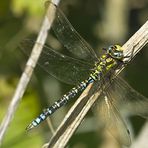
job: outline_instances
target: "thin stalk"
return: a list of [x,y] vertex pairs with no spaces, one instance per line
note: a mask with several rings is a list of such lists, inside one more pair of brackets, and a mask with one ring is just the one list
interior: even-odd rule
[[[16,110],[19,105],[23,95],[31,78],[33,71],[37,63],[39,57],[41,53],[42,49],[47,37],[48,33],[48,31],[51,27],[54,17],[55,12],[52,6],[50,4],[46,12],[50,18],[48,17],[47,19],[47,14],[45,14],[45,18],[44,19],[39,33],[36,42],[38,43],[36,44],[35,44],[32,50],[32,52],[28,60],[25,68],[18,83],[17,87],[15,91],[11,101],[8,107],[8,109],[4,117],[0,126],[0,146],[2,141],[2,140],[6,131],[7,130],[9,125],[12,120]],[[60,3],[59,2],[59,0],[56,0],[56,4]],[[38,44],[39,43],[41,44]]]

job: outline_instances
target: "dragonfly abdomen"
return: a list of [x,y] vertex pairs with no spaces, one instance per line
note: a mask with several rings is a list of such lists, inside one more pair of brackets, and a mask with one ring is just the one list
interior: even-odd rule
[[60,108],[65,105],[80,92],[84,90],[88,85],[89,84],[93,82],[95,80],[90,76],[87,80],[83,81],[78,85],[77,86],[72,88],[71,91],[70,91],[57,101],[56,102],[55,101],[53,105],[46,109],[45,109],[43,113],[39,115],[36,119],[32,121],[32,123],[28,125],[26,129],[29,130],[35,127],[41,123],[43,121],[49,116],[55,112],[58,108]]
[[[65,105],[80,92],[82,92],[88,85],[89,84],[95,81],[100,81],[102,76],[104,76],[117,65],[117,60],[113,59],[111,54],[113,54],[114,53],[108,54],[110,53],[102,55],[99,62],[95,64],[95,66],[94,70],[87,79],[83,81],[78,85],[70,90],[67,94],[63,95],[63,97],[57,101],[51,106],[49,108],[45,109],[43,113],[38,116],[32,123],[27,126],[27,130],[29,130],[37,126],[38,125],[50,115],[54,113],[57,109]],[[116,49],[118,47],[114,46],[112,46]]]

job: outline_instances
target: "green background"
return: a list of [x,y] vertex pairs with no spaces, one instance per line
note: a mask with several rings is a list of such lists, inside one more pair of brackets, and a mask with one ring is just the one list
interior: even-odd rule
[[[148,4],[147,0],[122,0],[119,2],[115,0],[69,0],[62,0],[60,6],[70,21],[76,29],[95,50],[96,52],[102,47],[106,47],[109,45],[118,43],[122,45],[144,24],[147,19],[148,9]],[[0,2],[0,120],[1,122],[6,112],[26,62],[26,58],[22,53],[19,47],[20,43],[23,39],[28,39],[35,40],[40,29],[45,12],[44,1],[40,0],[32,0],[28,1],[24,0],[6,0]],[[29,84],[25,94],[3,139],[2,148],[21,148],[25,147],[32,148],[39,148],[49,140],[52,135],[46,121],[39,126],[39,127],[28,133],[25,130],[26,127],[43,109],[66,93],[72,86],[62,83],[49,75],[40,68],[36,68],[35,72]],[[145,46],[134,60],[126,69],[122,74],[125,78],[133,87],[144,95],[148,97],[147,85],[148,83],[148,51]],[[70,141],[70,147],[79,148],[99,147],[99,143],[101,143],[101,139],[97,130],[96,120],[93,114],[90,111],[86,119],[75,134]],[[66,113],[73,103],[70,103],[58,111],[52,116],[52,122],[55,129],[58,126]],[[144,119],[137,117],[132,117],[131,121],[133,129],[136,135],[138,135],[139,131],[143,124]],[[46,42],[58,49],[60,46],[50,34]],[[65,53],[65,50],[60,51]]]

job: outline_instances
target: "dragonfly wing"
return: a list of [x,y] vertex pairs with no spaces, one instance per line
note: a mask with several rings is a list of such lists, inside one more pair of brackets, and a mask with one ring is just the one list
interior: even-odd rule
[[113,103],[112,98],[107,95],[102,95],[99,99],[99,101],[97,107],[97,112],[99,116],[100,119],[105,126],[106,129],[109,130],[109,131],[116,140],[121,144],[128,146],[131,144],[130,134],[128,129],[119,112]]
[[[44,70],[45,71],[56,78],[66,83],[71,84],[77,84],[83,80],[85,80],[89,75],[92,67],[93,66],[85,62],[69,57],[57,52],[53,49],[49,47],[45,46],[40,56],[38,63]],[[32,48],[32,46],[36,43],[29,40],[25,40],[25,42],[22,42],[21,47],[22,50],[29,56],[28,51],[30,52]]]
[[148,118],[148,98],[144,97],[143,95],[139,93],[135,90],[125,81],[122,78],[118,77],[112,82],[114,83],[110,86],[109,90],[111,93],[116,99],[115,98],[114,102],[115,100],[117,105],[117,101],[120,107],[127,115],[138,115],[143,117]]
[[49,4],[51,4],[56,11],[56,16],[52,26],[52,28],[55,34],[58,39],[64,46],[66,48],[72,53],[79,58],[82,59],[86,60],[92,63],[97,60],[97,57],[94,51],[90,46],[79,34],[74,28],[68,20],[62,11],[55,5],[50,2]]

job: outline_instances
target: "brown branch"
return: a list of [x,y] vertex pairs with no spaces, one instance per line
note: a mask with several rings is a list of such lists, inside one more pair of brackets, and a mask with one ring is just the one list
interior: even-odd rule
[[[93,94],[90,93],[93,88],[92,84],[90,84],[77,100],[73,106],[69,111],[60,125],[54,135],[50,140],[48,147],[51,148],[59,148],[65,147],[71,137],[83,120],[85,116],[92,106],[97,100],[101,92],[99,90],[97,93]],[[123,45],[124,51],[124,55],[127,56],[131,55],[131,53],[133,50],[134,49],[133,57],[131,58],[134,58],[139,51],[148,43],[148,20],[129,40]],[[118,68],[116,73],[118,74],[118,71],[120,71],[124,69],[124,67],[120,67]],[[125,60],[130,60],[130,57],[127,59]]]
[[[8,107],[8,109],[6,114],[4,117],[2,122],[0,126],[0,145],[2,141],[2,140],[7,129],[10,123],[13,118],[13,116],[17,108],[20,103],[22,97],[26,89],[27,85],[31,78],[32,74],[37,62],[42,50],[42,48],[46,40],[48,33],[48,31],[51,27],[51,25],[53,21],[55,12],[52,6],[50,4],[46,12],[50,18],[45,16],[44,20],[37,38],[36,42],[41,44],[35,44],[34,46],[31,54],[26,65],[24,72],[23,72],[18,84],[11,101]],[[60,1],[58,0],[55,1],[57,2],[56,4]]]

